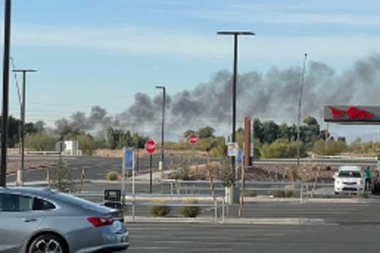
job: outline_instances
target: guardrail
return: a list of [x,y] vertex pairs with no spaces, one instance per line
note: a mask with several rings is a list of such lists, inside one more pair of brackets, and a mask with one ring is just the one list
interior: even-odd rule
[[72,151],[68,150],[70,151],[65,151],[61,152],[57,151],[27,151],[26,150],[25,155],[61,155],[78,156],[82,156],[83,152],[80,150]]
[[343,159],[352,160],[377,160],[377,157],[359,156],[353,156],[335,155],[324,155],[326,156],[320,155],[313,155],[312,154],[311,159],[336,159],[345,160]]
[[[195,195],[173,194],[124,194],[124,206],[132,206],[132,222],[135,222],[136,212],[136,207],[141,206],[149,207],[156,206],[184,207],[188,207],[213,208],[214,210],[214,218],[215,224],[218,224],[219,219],[219,214],[218,210],[221,209],[222,211],[221,218],[223,224],[225,220],[226,208],[228,214],[228,206],[225,202],[225,197],[221,195],[216,195],[212,196],[208,195]],[[186,199],[196,199],[201,202],[204,201],[211,201],[212,203],[185,204],[183,203],[162,203],[158,204],[153,202],[156,200],[165,200],[174,201],[183,200]],[[103,198],[104,194],[102,193],[73,193],[72,195],[79,197],[88,199],[95,198]],[[101,203],[97,202],[97,204],[104,204],[103,202]],[[127,202],[129,200],[132,202]]]

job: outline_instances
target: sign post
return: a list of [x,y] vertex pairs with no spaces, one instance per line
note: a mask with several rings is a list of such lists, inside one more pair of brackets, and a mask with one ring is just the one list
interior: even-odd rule
[[121,178],[122,188],[121,193],[122,191],[123,198],[122,202],[124,207],[125,201],[125,182],[126,170],[132,170],[132,189],[133,201],[132,210],[133,216],[134,218],[135,206],[134,204],[135,200],[135,170],[134,172],[135,166],[135,153],[133,149],[131,148],[123,148],[123,154],[122,169],[122,173]]
[[152,194],[153,190],[152,175],[153,159],[153,155],[156,149],[156,145],[154,141],[152,140],[148,140],[145,144],[145,148],[146,152],[150,155],[150,194]]
[[188,139],[189,144],[193,145],[192,146],[192,148],[194,163],[195,161],[195,145],[198,144],[198,138],[196,134],[193,134],[189,136]]

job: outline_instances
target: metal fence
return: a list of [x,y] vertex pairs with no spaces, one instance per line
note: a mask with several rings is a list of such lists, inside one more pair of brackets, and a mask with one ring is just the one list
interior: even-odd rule
[[[225,202],[225,197],[221,195],[216,195],[212,196],[208,195],[197,195],[175,194],[125,194],[123,206],[130,206],[132,209],[132,222],[135,222],[136,212],[136,207],[146,207],[159,206],[180,207],[180,208],[187,207],[192,207],[209,208],[214,210],[214,219],[216,225],[219,222],[221,217],[221,222],[224,223],[226,214],[226,211],[228,214],[228,207]],[[103,199],[104,193],[95,192],[91,193],[73,193],[73,195],[82,198],[93,201],[98,204],[103,205],[104,203]],[[200,202],[195,204],[177,203],[173,203],[175,202],[182,201],[186,199],[195,199]],[[157,203],[156,200],[165,200],[166,202],[161,203]],[[221,213],[218,211],[221,210]]]

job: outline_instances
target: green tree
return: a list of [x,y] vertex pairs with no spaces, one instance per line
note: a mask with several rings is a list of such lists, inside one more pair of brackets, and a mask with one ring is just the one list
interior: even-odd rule
[[30,134],[25,137],[25,147],[28,149],[36,151],[51,151],[55,150],[56,139],[50,135],[37,133],[38,134]]
[[198,137],[200,139],[214,138],[215,129],[209,126],[205,126],[207,127],[201,128],[197,131]]
[[83,154],[91,156],[94,152],[96,149],[96,143],[93,137],[89,135],[81,135],[83,136],[79,136],[75,139],[78,141],[79,149],[82,150]]
[[193,130],[189,129],[185,131],[183,135],[185,137],[183,138],[188,138],[190,135],[195,134],[197,133]]

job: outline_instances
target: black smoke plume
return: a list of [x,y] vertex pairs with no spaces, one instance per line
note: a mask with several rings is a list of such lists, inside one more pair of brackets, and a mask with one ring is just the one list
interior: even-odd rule
[[[312,116],[322,121],[324,104],[356,104],[375,105],[378,101],[378,88],[380,84],[380,53],[355,61],[353,66],[341,73],[337,73],[333,68],[322,62],[309,61],[307,65],[303,92],[302,113],[303,117]],[[243,122],[243,117],[256,117],[266,120],[272,119],[279,122],[295,123],[297,118],[298,102],[302,71],[302,67],[294,67],[283,69],[273,67],[266,73],[259,73],[254,71],[239,75],[238,80],[237,99],[238,107],[237,114],[238,124]],[[167,95],[166,130],[180,134],[184,129],[195,128],[210,125],[218,129],[231,125],[231,112],[232,76],[229,71],[219,71],[211,76],[208,82],[202,83],[192,90],[185,90],[177,94]],[[76,112],[67,119],[61,119],[56,122],[57,127],[67,125],[79,128],[86,131],[103,131],[111,126],[130,130],[147,132],[160,130],[162,97],[159,95],[152,98],[142,93],[137,93],[133,104],[124,111],[116,115],[109,115],[105,109],[97,105],[92,107],[89,116],[82,112]]]

